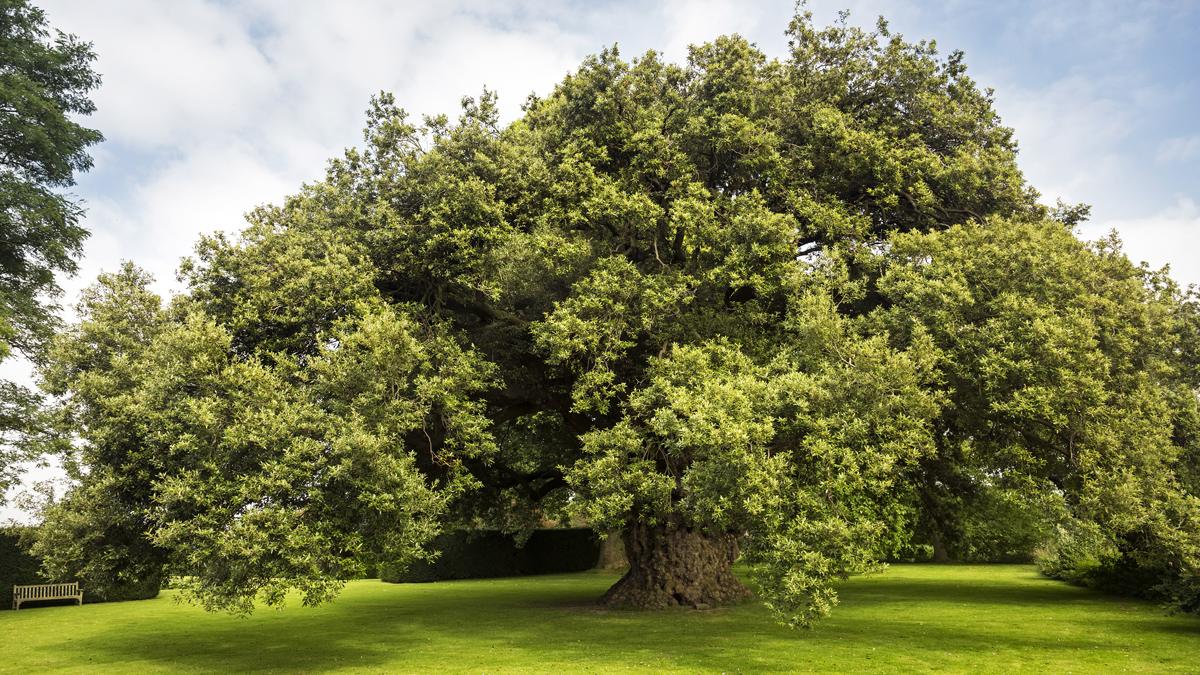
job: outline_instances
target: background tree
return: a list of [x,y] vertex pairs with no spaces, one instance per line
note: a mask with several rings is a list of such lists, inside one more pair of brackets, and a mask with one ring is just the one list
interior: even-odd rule
[[[15,351],[35,360],[55,324],[56,273],[73,273],[86,231],[79,223],[83,210],[60,190],[74,185],[74,174],[92,167],[87,148],[103,139],[99,132],[76,123],[71,116],[89,114],[95,109],[87,94],[99,84],[99,77],[91,68],[95,57],[90,44],[56,31],[52,39],[42,11],[23,0],[0,0],[0,361]],[[0,496],[17,478],[15,462],[26,455],[14,445],[36,415],[37,397],[18,385],[0,380]]]
[[[1115,237],[1085,245],[1063,223],[989,220],[936,232],[898,234],[892,238],[878,291],[889,301],[874,314],[894,340],[931,338],[937,349],[937,374],[949,399],[935,423],[937,452],[921,458],[910,482],[921,506],[924,530],[936,544],[963,556],[986,534],[969,529],[1000,497],[1016,504],[1022,516],[1000,524],[1003,513],[988,514],[994,528],[1005,528],[1026,549],[1055,538],[1056,527],[1095,533],[1088,555],[1096,566],[1108,568],[1106,586],[1123,574],[1125,590],[1181,592],[1179,575],[1193,574],[1199,559],[1194,555],[1196,487],[1187,468],[1195,454],[1196,369],[1185,340],[1193,329],[1190,307],[1167,275],[1134,265],[1123,255]],[[1086,576],[1082,561],[1060,561],[1073,575]]]
[[[470,484],[448,451],[461,445],[464,455],[486,453],[492,446],[481,432],[480,403],[468,396],[487,383],[490,369],[434,326],[417,324],[402,308],[383,305],[370,287],[351,283],[365,272],[326,247],[319,260],[304,260],[296,248],[290,265],[245,268],[267,276],[247,285],[250,297],[284,277],[306,288],[308,297],[336,303],[338,289],[367,289],[302,350],[246,358],[237,347],[237,333],[217,324],[184,298],[165,311],[149,288],[150,278],[128,263],[116,274],[102,275],[79,304],[80,324],[55,338],[43,376],[47,390],[60,398],[60,427],[79,437],[65,451],[77,484],[64,500],[48,509],[36,548],[51,578],[79,578],[102,597],[121,597],[159,579],[165,569],[195,582],[189,592],[210,608],[249,611],[256,596],[280,603],[287,588],[301,587],[306,602],[317,603],[368,564],[424,556],[421,546],[435,535],[446,501]],[[405,444],[423,437],[435,418],[447,422],[438,445],[449,449],[438,465],[440,479],[426,484]],[[313,273],[303,278],[292,276],[302,267]]]
[[165,553],[151,544],[145,535],[150,523],[142,507],[151,501],[154,458],[149,457],[144,421],[137,417],[139,366],[146,351],[167,323],[159,297],[148,289],[152,279],[129,263],[116,273],[103,274],[83,292],[75,310],[80,321],[54,338],[41,373],[42,388],[56,399],[49,438],[57,443],[68,474],[76,483],[63,499],[46,507],[35,550],[47,561],[45,571],[51,578],[79,579],[88,591],[106,599],[157,593]]

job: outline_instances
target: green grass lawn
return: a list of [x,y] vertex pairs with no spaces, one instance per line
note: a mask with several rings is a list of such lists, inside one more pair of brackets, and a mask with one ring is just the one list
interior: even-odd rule
[[318,608],[289,607],[281,611],[263,610],[248,618],[206,614],[198,608],[174,602],[170,592],[155,600],[0,612],[0,672],[26,672],[299,671],[352,670],[374,672],[439,671],[485,672],[744,671],[926,671],[1197,671],[1200,667],[1200,619],[1165,615],[1153,604],[1106,596],[1039,577],[1031,566],[1007,565],[956,566],[896,565],[881,575],[853,579],[841,587],[842,602],[833,616],[807,632],[779,628],[757,602],[711,611],[604,611],[591,604],[616,577],[601,573],[396,585],[369,580],[350,582],[337,602]]

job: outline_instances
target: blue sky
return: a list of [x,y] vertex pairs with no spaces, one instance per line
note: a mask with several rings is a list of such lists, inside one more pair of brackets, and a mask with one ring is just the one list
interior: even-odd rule
[[[95,151],[95,169],[81,178],[75,193],[87,201],[90,237],[78,277],[64,281],[66,305],[98,274],[129,258],[154,274],[163,293],[179,288],[173,273],[200,233],[241,228],[241,215],[259,203],[278,201],[307,180],[319,179],[326,160],[359,141],[364,109],[371,93],[389,89],[411,113],[455,112],[459,98],[488,86],[498,92],[509,119],[529,92],[545,93],[585,56],[616,42],[628,58],[652,47],[681,62],[689,44],[736,31],[757,43],[770,56],[784,56],[791,1],[519,2],[349,0],[345,2],[160,0],[40,0],[52,25],[94,42],[104,83],[94,96],[99,109],[91,121],[109,139]],[[1093,221],[1080,230],[1087,239],[1118,229],[1132,258],[1170,265],[1178,282],[1200,283],[1200,29],[1200,2],[1052,2],[959,0],[936,3],[864,0],[814,1],[808,4],[822,23],[848,8],[854,23],[871,25],[880,14],[909,39],[935,39],[942,51],[964,50],[970,73],[981,85],[994,88],[997,108],[1020,142],[1022,169],[1050,204],[1056,198],[1093,204]],[[0,375],[26,380],[28,367],[12,360],[0,368]]]

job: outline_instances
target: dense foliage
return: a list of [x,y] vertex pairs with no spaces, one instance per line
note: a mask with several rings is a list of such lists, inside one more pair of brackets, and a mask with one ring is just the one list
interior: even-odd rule
[[1122,569],[1132,589],[1167,597],[1182,607],[1196,609],[1200,490],[1193,471],[1200,448],[1196,438],[1196,361],[1187,352],[1195,308],[1167,276],[1132,265],[1112,238],[1085,245],[1057,222],[986,221],[926,234],[894,236],[879,290],[890,302],[873,316],[901,343],[911,333],[936,344],[938,381],[948,398],[934,426],[937,451],[919,461],[910,484],[924,508],[922,526],[932,539],[961,550],[979,544],[978,513],[987,514],[988,528],[1009,530],[999,541],[1024,540],[1023,549],[1048,542],[1042,565],[1055,576],[1083,580],[1094,565]]
[[492,93],[464,101],[462,117],[412,123],[386,93],[372,101],[363,147],[331,162],[326,178],[277,206],[259,208],[240,238],[207,237],[181,271],[189,290],[164,308],[134,267],[101,278],[80,306],[81,323],[57,339],[44,379],[63,400],[62,427],[77,435],[78,488],[49,514],[42,553],[58,575],[79,574],[95,585],[144,568],[181,575],[204,606],[249,611],[256,597],[277,604],[292,587],[319,603],[364,564],[421,559],[444,524],[526,531],[548,516],[623,531],[633,569],[607,598],[643,605],[705,605],[742,596],[727,566],[738,555],[751,566],[765,600],[786,624],[807,625],[834,606],[833,582],[925,541],[942,553],[1023,552],[1073,521],[1092,522],[1114,551],[1155,567],[1181,603],[1196,589],[1196,363],[1186,337],[1196,333],[1195,310],[1165,277],[1131,265],[1111,241],[1085,246],[1070,233],[1085,208],[1045,209],[1016,167],[1016,145],[956,53],[940,59],[933,45],[840,24],[819,30],[802,14],[789,25],[789,57],[773,61],[736,35],[693,48],[686,65],[665,64],[653,51],[628,63],[613,49],[588,59],[546,98],[530,98],[520,120],[501,126]]
[[[92,167],[87,148],[101,140],[100,132],[81,126],[76,119],[95,110],[87,94],[99,84],[99,77],[92,69],[93,54],[91,45],[57,31],[52,40],[43,12],[23,0],[0,0],[0,361],[16,352],[35,360],[55,327],[56,273],[73,273],[86,231],[78,224],[82,211],[62,190],[74,184],[75,173]],[[28,456],[20,441],[25,435],[38,430],[38,396],[15,383],[0,380],[0,499],[17,478],[17,462]]]

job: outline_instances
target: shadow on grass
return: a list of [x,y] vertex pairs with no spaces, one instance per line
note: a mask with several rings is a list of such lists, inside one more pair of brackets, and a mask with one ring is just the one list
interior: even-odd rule
[[[175,620],[118,627],[91,638],[65,638],[57,648],[81,655],[79,663],[117,664],[144,659],[190,669],[251,671],[274,670],[321,670],[353,666],[384,671],[398,664],[419,671],[422,663],[458,668],[533,666],[552,670],[555,663],[600,670],[616,666],[697,670],[789,670],[850,662],[873,649],[899,652],[900,664],[917,665],[952,652],[962,658],[997,650],[1033,650],[1053,656],[1076,650],[1114,649],[1110,637],[1127,627],[1117,625],[1071,637],[1021,625],[998,636],[995,623],[1014,607],[1035,610],[1050,604],[1096,602],[1097,594],[1059,584],[1001,583],[876,578],[845,586],[842,606],[815,630],[795,632],[776,625],[757,601],[711,611],[671,610],[658,612],[603,610],[594,602],[616,576],[578,575],[396,586],[367,582],[352,587],[339,602],[317,609],[262,610],[252,618],[240,619],[187,612]],[[1200,634],[1200,623],[1141,616],[1136,629],[1142,633]],[[935,605],[958,605],[970,603],[993,621],[970,622],[937,616]],[[1117,622],[1119,617],[1082,614],[1064,620],[1077,628],[1091,622]],[[894,609],[926,602],[920,614],[896,618]]]
[[1067,603],[1089,604],[1097,602],[1098,594],[1086,589],[1071,587],[1055,581],[1045,585],[1016,585],[1009,583],[983,583],[977,582],[956,584],[951,581],[934,581],[902,579],[894,580],[883,579],[871,581],[853,589],[850,594],[858,604],[870,604],[933,603],[994,605],[1001,604],[1040,605],[1048,603],[1062,604]]

